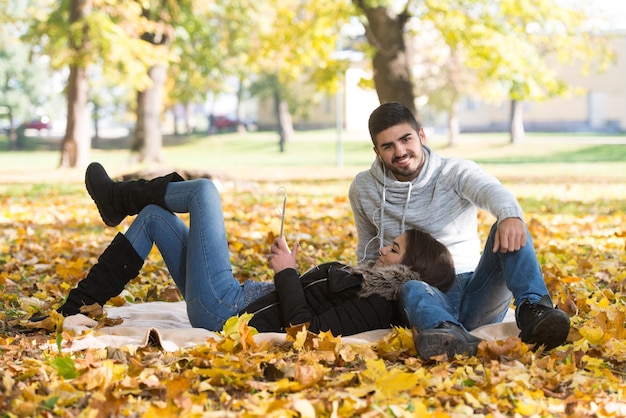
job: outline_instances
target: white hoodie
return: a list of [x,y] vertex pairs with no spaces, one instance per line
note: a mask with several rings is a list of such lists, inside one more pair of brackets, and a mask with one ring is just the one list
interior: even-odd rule
[[431,234],[448,248],[453,257],[457,274],[474,271],[480,257],[481,247],[477,232],[477,207],[489,211],[499,222],[510,217],[517,217],[523,220],[523,212],[515,197],[494,177],[487,173],[472,160],[442,158],[429,148],[424,145],[425,163],[418,177],[410,182],[398,181],[393,174],[385,170],[383,163],[376,158],[369,170],[358,173],[350,186],[349,197],[358,234],[356,254],[359,263],[377,259],[380,248],[390,244],[395,238],[408,229],[419,228]]

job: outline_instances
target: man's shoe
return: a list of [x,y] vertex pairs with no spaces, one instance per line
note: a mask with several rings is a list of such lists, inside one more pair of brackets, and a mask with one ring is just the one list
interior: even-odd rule
[[474,336],[458,325],[448,322],[444,322],[436,328],[427,330],[417,333],[414,340],[416,349],[419,354],[423,359],[428,360],[432,357],[446,353],[449,359],[458,354],[464,354],[470,356],[476,356],[478,345],[482,340]]
[[566,341],[570,328],[570,321],[568,315],[564,312],[553,307],[549,295],[544,295],[538,303],[531,303],[528,298],[520,305],[516,308],[516,322],[521,331],[520,337],[523,342],[539,346],[543,345],[547,351],[562,344]]

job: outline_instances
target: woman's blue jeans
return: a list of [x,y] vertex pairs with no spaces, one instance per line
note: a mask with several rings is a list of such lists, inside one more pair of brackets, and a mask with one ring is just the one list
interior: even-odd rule
[[470,331],[483,325],[501,322],[506,314],[513,298],[516,305],[528,298],[532,304],[548,293],[530,235],[527,230],[526,245],[518,251],[503,253],[492,253],[497,225],[495,223],[491,229],[482,256],[474,273],[465,273],[457,275],[456,281],[448,291],[444,293],[424,282],[418,281],[409,281],[402,287],[400,295],[400,308],[406,317],[409,326],[422,330],[435,328],[445,321],[461,325]]
[[[217,331],[221,330],[225,321],[230,317],[237,314],[253,300],[274,290],[273,283],[248,280],[242,285],[233,275],[220,197],[219,193],[212,181],[205,179],[169,183],[164,199],[169,211],[156,205],[149,205],[142,209],[125,233],[126,237],[140,256],[145,259],[151,251],[153,244],[157,246],[174,281],[186,301],[188,315],[192,326]],[[189,227],[177,216],[173,212],[190,214]]]

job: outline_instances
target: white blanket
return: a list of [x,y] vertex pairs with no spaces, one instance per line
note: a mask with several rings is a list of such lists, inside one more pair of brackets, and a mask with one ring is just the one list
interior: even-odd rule
[[[150,303],[132,304],[119,307],[105,307],[108,318],[122,318],[123,322],[119,325],[95,329],[97,322],[81,314],[65,317],[64,330],[73,331],[75,336],[70,343],[64,345],[63,351],[78,351],[90,348],[137,346],[143,347],[149,344],[154,344],[169,352],[203,343],[210,338],[217,340],[221,338],[220,334],[200,328],[193,328],[188,319],[184,302],[148,302]],[[505,339],[511,336],[517,336],[519,332],[511,310],[503,323],[484,326],[471,332],[482,339]],[[341,342],[370,344],[378,341],[391,331],[388,329],[370,331],[343,338]],[[285,342],[285,333],[260,333],[254,336],[256,342],[268,341]]]

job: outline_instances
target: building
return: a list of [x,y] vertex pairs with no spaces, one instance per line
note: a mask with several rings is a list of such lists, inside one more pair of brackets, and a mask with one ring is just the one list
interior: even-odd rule
[[[524,128],[530,132],[593,132],[622,133],[626,132],[626,30],[615,37],[614,46],[617,62],[602,73],[581,77],[578,66],[563,67],[558,71],[569,85],[577,87],[578,94],[552,99],[542,102],[524,102]],[[367,121],[370,114],[379,104],[375,90],[360,88],[360,79],[371,78],[368,72],[369,66],[362,62],[353,62],[345,75],[343,92],[340,97],[332,96],[321,96],[315,107],[309,111],[309,117],[293,117],[294,129],[300,130],[336,128],[338,121],[347,132],[367,131]],[[498,105],[493,105],[466,98],[462,102],[458,113],[461,132],[505,132],[509,131],[510,109],[510,101],[504,101]],[[277,123],[273,103],[263,100],[258,107],[258,121],[259,129],[275,129]],[[337,111],[338,107],[344,108],[340,115]],[[443,123],[436,128],[446,127]],[[424,124],[429,124],[429,120],[424,120]]]
[[[523,102],[524,127],[527,132],[596,132],[619,133],[626,132],[626,31],[616,37],[613,45],[617,62],[602,73],[593,73],[585,77],[580,75],[580,68],[575,66],[561,67],[559,72],[565,81],[571,86],[577,87],[580,93],[565,97],[552,99],[542,102]],[[494,106],[465,98],[462,103],[459,113],[461,132],[492,131],[505,131],[509,130],[510,106],[509,100]]]

